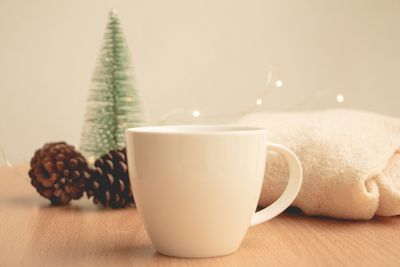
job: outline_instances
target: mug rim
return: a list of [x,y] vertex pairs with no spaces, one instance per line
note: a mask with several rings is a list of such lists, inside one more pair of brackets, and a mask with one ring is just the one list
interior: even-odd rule
[[138,127],[128,128],[125,131],[126,134],[131,133],[156,134],[169,135],[210,135],[237,134],[241,135],[258,134],[264,134],[268,132],[266,128],[250,126],[242,125],[214,125],[200,124],[198,125],[169,125],[147,126],[142,126]]

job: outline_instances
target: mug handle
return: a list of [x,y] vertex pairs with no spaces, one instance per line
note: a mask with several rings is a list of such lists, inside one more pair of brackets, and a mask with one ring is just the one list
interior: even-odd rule
[[282,155],[286,160],[288,164],[289,170],[289,178],[288,183],[284,191],[280,197],[273,203],[269,206],[255,213],[252,218],[251,222],[251,226],[259,224],[267,221],[273,218],[283,212],[294,201],[300,190],[302,182],[303,176],[302,167],[300,162],[298,158],[291,150],[284,146],[278,144],[272,143],[267,143],[267,151],[270,150],[274,151]]

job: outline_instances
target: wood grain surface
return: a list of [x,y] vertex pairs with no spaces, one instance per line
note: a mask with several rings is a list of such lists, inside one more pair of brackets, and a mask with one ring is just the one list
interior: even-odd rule
[[378,217],[370,221],[348,221],[304,216],[298,212],[289,211],[266,223],[250,228],[240,249],[234,254],[222,257],[203,259],[184,259],[165,257],[154,251],[137,212],[134,208],[122,210],[105,210],[97,208],[89,201],[85,199],[73,202],[69,207],[50,207],[47,201],[39,196],[31,186],[26,174],[27,166],[16,168],[0,167],[0,266],[242,266],[400,266],[400,217],[384,218]]

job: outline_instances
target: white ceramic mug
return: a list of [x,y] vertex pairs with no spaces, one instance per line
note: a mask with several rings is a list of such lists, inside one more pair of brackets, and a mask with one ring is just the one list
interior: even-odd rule
[[[157,251],[166,255],[180,257],[207,257],[224,255],[232,253],[238,249],[249,226],[264,222],[278,215],[292,203],[300,190],[302,179],[302,170],[300,162],[293,152],[284,146],[267,142],[267,130],[261,128],[234,126],[157,126],[126,129],[128,164],[136,205],[150,238]],[[286,158],[290,171],[288,185],[280,198],[270,206],[255,213],[263,182],[267,150],[277,151]]]

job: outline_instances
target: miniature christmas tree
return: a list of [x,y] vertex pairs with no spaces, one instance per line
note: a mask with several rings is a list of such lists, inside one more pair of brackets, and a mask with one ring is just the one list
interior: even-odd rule
[[108,23],[104,37],[104,42],[92,80],[92,85],[88,100],[84,123],[81,136],[81,145],[80,149],[90,162],[114,149],[122,149],[125,145],[125,141],[124,132],[126,128],[137,126],[140,122],[140,110],[138,98],[132,79],[129,51],[118,19],[116,10],[114,8],[110,13]]

